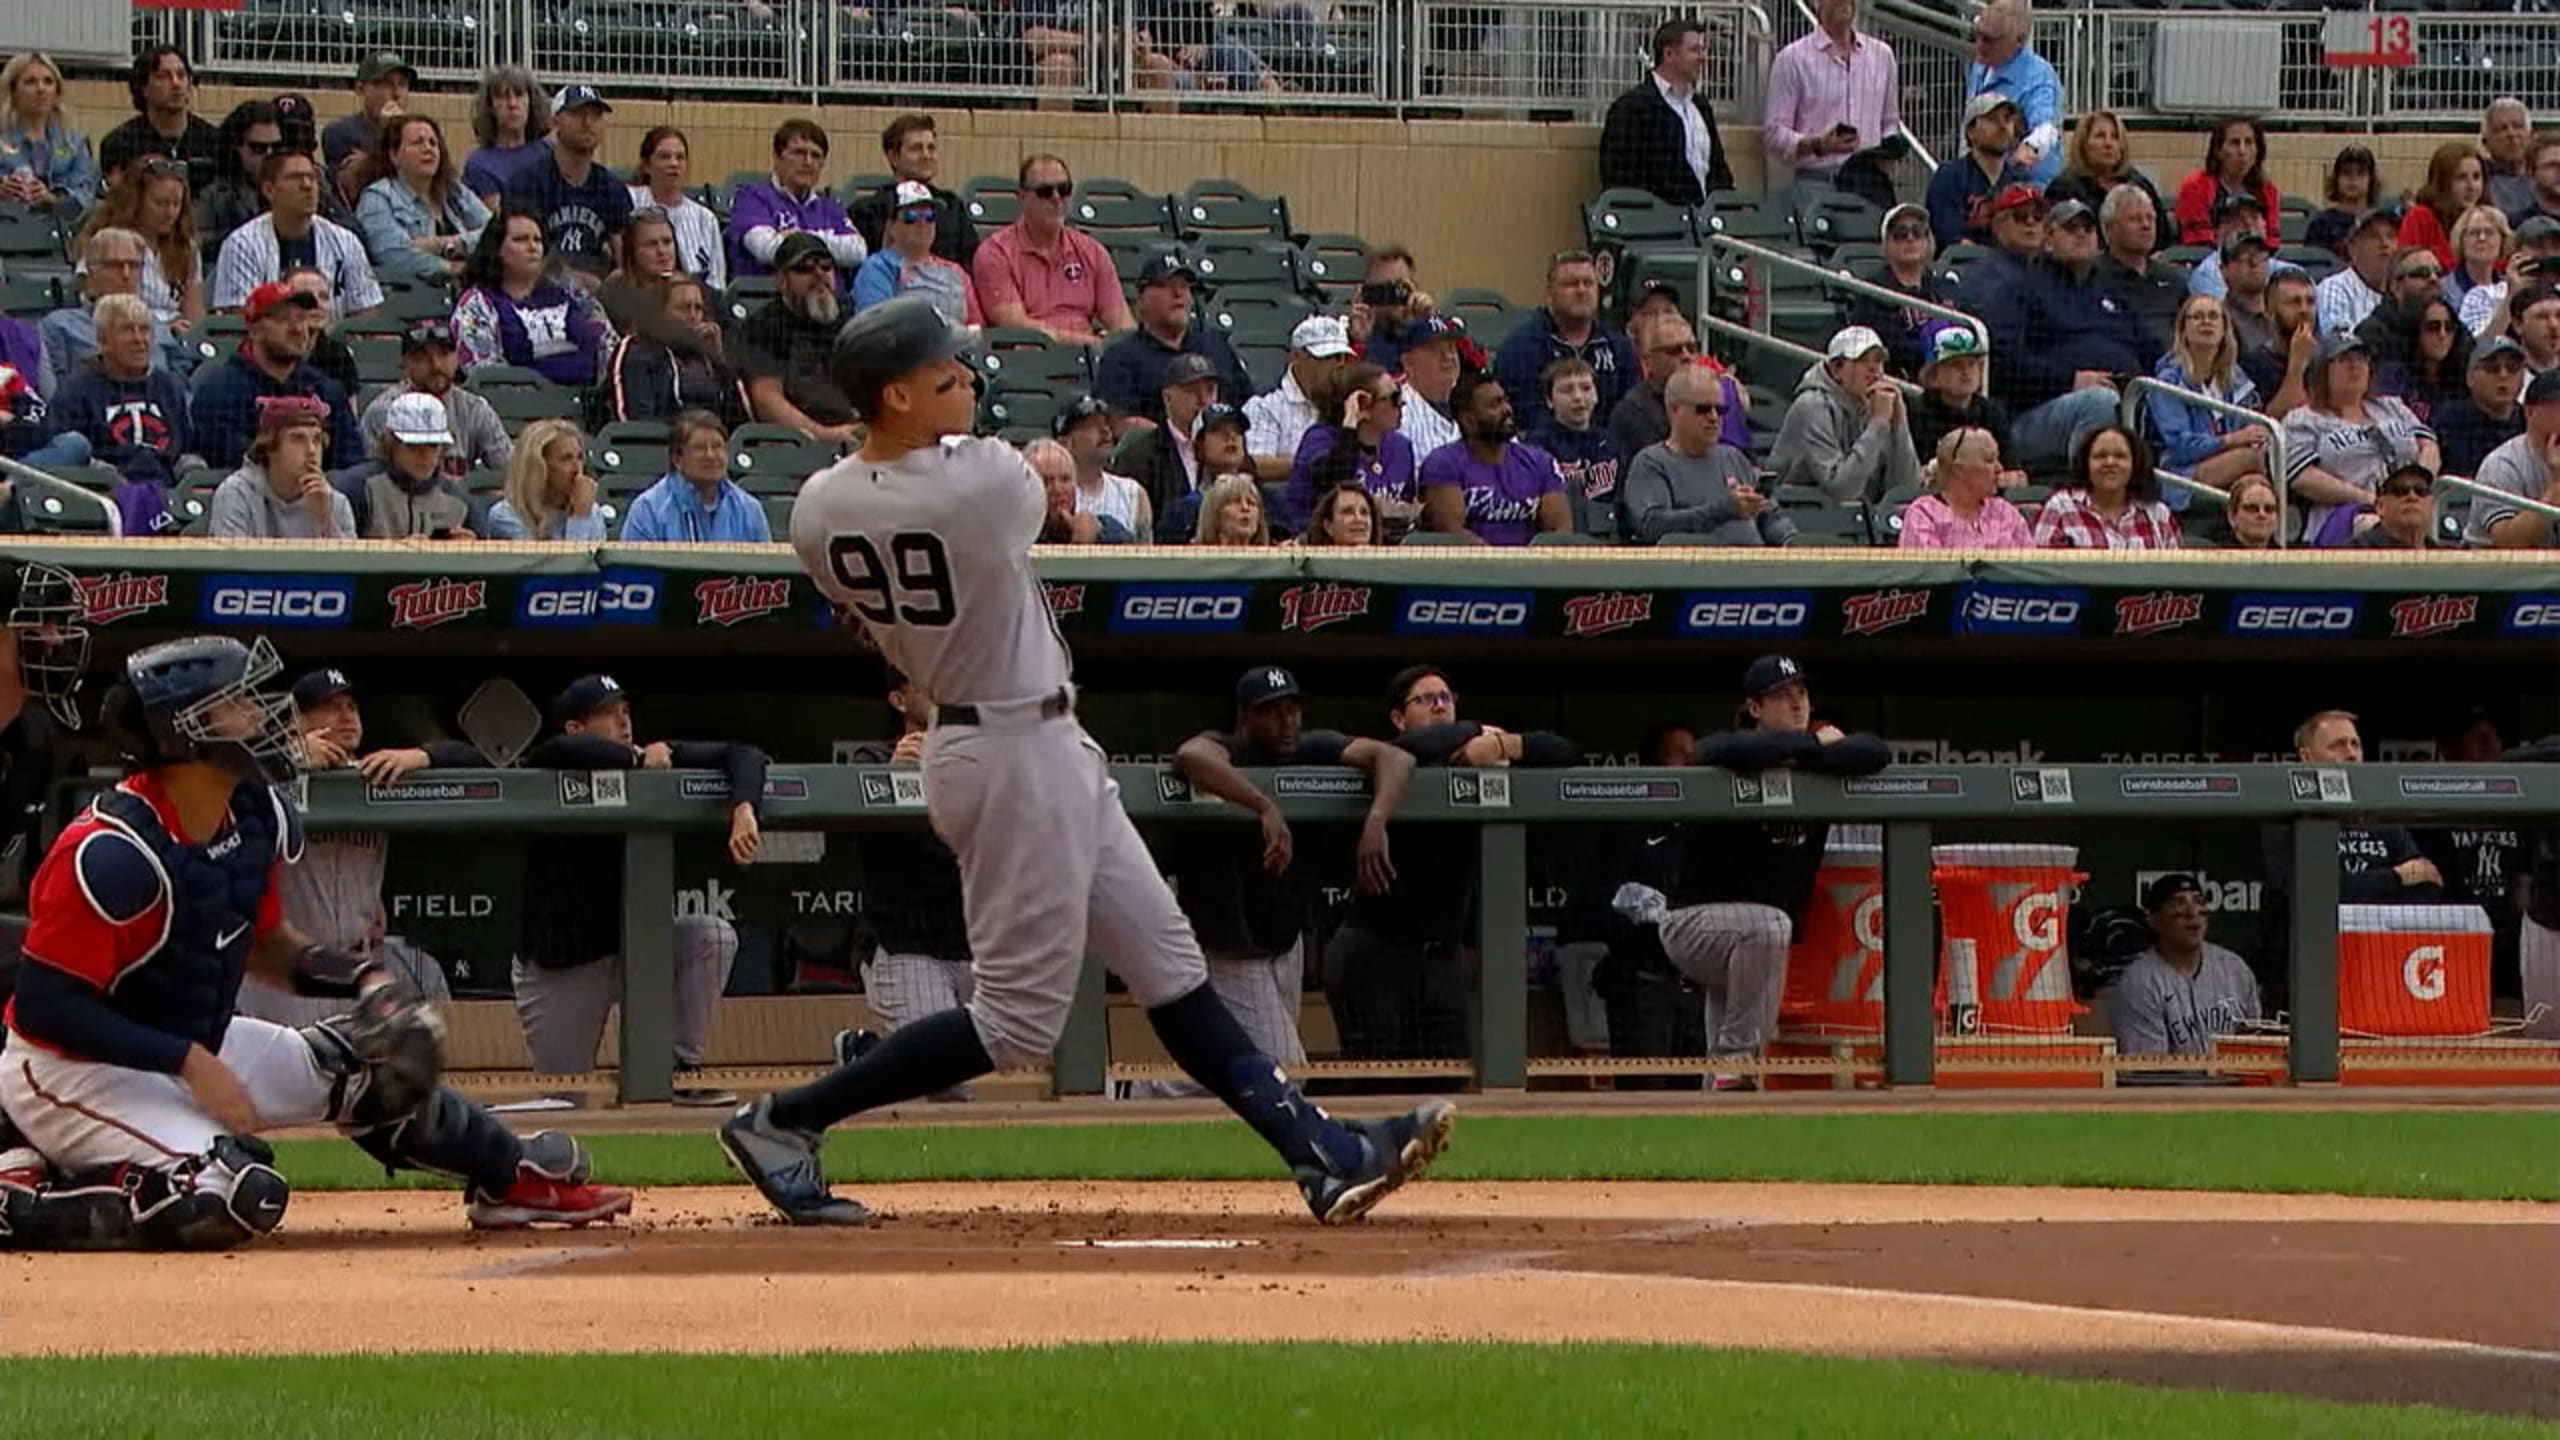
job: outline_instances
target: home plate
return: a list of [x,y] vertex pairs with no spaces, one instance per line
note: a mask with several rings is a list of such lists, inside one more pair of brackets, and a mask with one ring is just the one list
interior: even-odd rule
[[1064,1240],[1055,1242],[1059,1247],[1149,1250],[1225,1250],[1256,1247],[1262,1242],[1252,1239],[1216,1238],[1162,1238],[1158,1239],[1112,1239]]

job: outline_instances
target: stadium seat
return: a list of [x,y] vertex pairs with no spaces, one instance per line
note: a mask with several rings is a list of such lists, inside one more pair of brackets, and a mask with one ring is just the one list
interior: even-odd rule
[[1969,242],[1961,242],[1940,253],[1935,262],[1937,270],[1951,285],[1960,283],[1965,272],[1988,255],[1989,251],[1982,246]]
[[2189,270],[2213,250],[2209,246],[2180,244],[2166,247],[2158,252],[2156,258],[2172,263]]
[[1571,531],[1559,532],[1538,532],[1531,537],[1530,544],[1535,547],[1606,546],[1611,542],[1600,536]]
[[751,423],[739,426],[729,437],[732,476],[740,481],[756,493],[770,493],[761,486],[769,479],[785,481],[789,491],[795,491],[801,481],[838,458],[836,446],[812,440],[792,427],[760,423]]
[[1289,347],[1284,343],[1236,342],[1231,338],[1231,345],[1257,384],[1266,388],[1277,385],[1287,365]]
[[217,360],[235,351],[246,337],[246,322],[240,316],[225,314],[208,314],[187,334],[185,343],[200,360]]
[[971,178],[961,192],[963,203],[981,235],[1014,222],[1019,212],[1018,182],[1013,176],[980,176]]
[[1171,235],[1134,231],[1100,233],[1096,237],[1110,253],[1119,278],[1125,286],[1132,286],[1148,261],[1157,254],[1182,254],[1182,243]]
[[881,189],[896,177],[879,173],[865,173],[848,177],[837,189],[837,196],[848,208],[858,200]]
[[839,62],[848,76],[863,88],[892,94],[938,83],[977,84],[980,58],[994,44],[979,21],[969,12],[916,6],[887,10],[845,10],[837,14]]
[[644,473],[652,477],[664,473],[669,459],[670,430],[665,421],[618,421],[607,424],[589,445],[589,459],[600,479],[609,476]]
[[1068,212],[1076,224],[1102,237],[1118,234],[1163,235],[1171,238],[1178,233],[1174,225],[1171,197],[1147,194],[1127,188],[1127,181],[1101,180],[1082,185]]
[[473,368],[469,375],[469,388],[487,395],[488,391],[510,388],[553,388],[553,382],[538,373],[527,368],[504,364],[488,364]]
[[0,281],[0,312],[14,317],[35,321],[55,309],[62,308],[53,278],[49,275],[12,272]]
[[1798,234],[1793,218],[1783,212],[1770,209],[1747,208],[1715,211],[1700,217],[1699,228],[1702,238],[1717,236],[1764,245],[1781,245],[1791,247],[1798,243]]
[[789,537],[793,497],[786,495],[762,495],[757,498],[767,520],[769,531],[778,541]]
[[1354,297],[1358,286],[1365,280],[1370,246],[1357,234],[1319,233],[1308,236],[1300,253],[1299,267],[1303,279],[1340,304]]
[[990,384],[1003,380],[1019,385],[1034,385],[1080,391],[1090,386],[1090,348],[1056,343],[1042,334],[1037,345],[983,348],[975,357],[975,367]]
[[1868,511],[1864,504],[1854,502],[1845,504],[1834,503],[1807,507],[1788,507],[1787,513],[1796,525],[1800,537],[1812,537],[1819,543],[1843,545],[1867,545],[1870,540]]
[[344,338],[355,360],[360,382],[367,385],[388,385],[402,380],[402,342],[398,337],[375,334],[350,334]]
[[120,512],[108,497],[116,481],[115,473],[100,466],[100,476],[77,483],[44,473],[41,481],[20,475],[13,484],[7,508],[14,510],[25,534],[109,536],[120,532]]
[[503,495],[505,482],[505,471],[490,467],[476,467],[467,472],[463,478],[464,487],[469,494],[486,499],[493,499]]
[[742,321],[779,295],[779,280],[775,277],[767,275],[737,277],[733,276],[725,296],[725,303],[732,322]]
[[2345,263],[2342,257],[2326,248],[2306,246],[2296,246],[2286,249],[2285,258],[2297,266],[2316,283],[2337,272]]
[[385,300],[381,315],[397,320],[404,328],[408,323],[423,319],[450,317],[456,301],[450,292],[439,286],[396,285],[386,280],[383,284]]
[[1451,533],[1416,529],[1406,533],[1399,543],[1405,546],[1424,547],[1473,545],[1477,543],[1473,535],[1465,533]]
[[1059,397],[1048,388],[1009,382],[988,387],[982,407],[984,414],[994,428],[1024,428],[1046,435],[1055,416],[1062,407]]
[[1291,233],[1286,198],[1264,198],[1239,182],[1222,178],[1206,178],[1194,181],[1183,193],[1175,205],[1178,229],[1185,235],[1224,232],[1265,236],[1283,240]]
[[1197,243],[1189,260],[1202,283],[1213,286],[1243,285],[1298,290],[1300,286],[1295,250],[1287,241],[1265,237],[1211,236]]
[[2310,218],[2308,214],[2288,210],[2278,218],[2281,240],[2288,246],[2304,244]]
[[1203,312],[1212,323],[1228,335],[1261,344],[1284,343],[1296,325],[1314,311],[1309,301],[1291,291],[1258,287],[1235,287],[1219,291],[1209,300]]
[[0,212],[0,259],[15,261],[30,259],[60,261],[67,257],[60,222],[54,215],[15,208]]
[[1625,246],[1647,243],[1690,246],[1698,240],[1697,220],[1688,209],[1667,203],[1647,192],[1623,187],[1608,189],[1584,207],[1583,218],[1586,243],[1595,250],[1607,245]]
[[201,537],[209,532],[210,516],[210,500],[215,482],[205,482],[200,484],[181,485],[173,489],[168,502],[171,516],[179,522],[179,535],[187,537]]
[[578,392],[555,386],[502,385],[495,388],[484,387],[475,373],[473,389],[480,392],[506,427],[511,437],[532,421],[546,419],[579,419],[584,407]]
[[1840,190],[1814,193],[1798,209],[1795,221],[1805,244],[1825,251],[1846,242],[1874,242],[1880,238],[1883,214],[1866,198]]

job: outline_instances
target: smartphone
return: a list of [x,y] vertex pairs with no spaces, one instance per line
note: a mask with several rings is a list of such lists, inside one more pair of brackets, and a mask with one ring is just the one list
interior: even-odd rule
[[1410,299],[1412,291],[1409,283],[1401,281],[1363,283],[1359,293],[1361,303],[1373,307],[1397,307],[1406,305]]

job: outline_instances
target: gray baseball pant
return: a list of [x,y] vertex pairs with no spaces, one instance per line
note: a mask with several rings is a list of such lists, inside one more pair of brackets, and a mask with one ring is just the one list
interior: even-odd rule
[[1606,1052],[1609,1048],[1609,1028],[1605,1004],[1593,987],[1593,973],[1608,954],[1605,942],[1585,941],[1560,944],[1556,950],[1558,981],[1568,1039],[1576,1049],[1587,1053]]
[[[1303,935],[1281,955],[1263,957],[1207,955],[1205,959],[1210,984],[1258,1050],[1285,1068],[1303,1066],[1307,1058],[1299,1028],[1302,1004],[1305,942]],[[1203,1098],[1211,1093],[1187,1079],[1138,1082],[1131,1087],[1130,1099]]]
[[[567,968],[546,968],[520,956],[513,964],[514,1000],[537,1073],[582,1074],[594,1069],[606,1019],[622,992],[622,959],[617,954]],[[734,925],[718,916],[693,915],[673,919],[675,1006],[674,1058],[680,1066],[701,1064],[714,1007],[728,982],[739,944]]]
[[2521,918],[2519,945],[2521,987],[2526,1013],[2530,1018],[2537,1004],[2548,1008],[2521,1032],[2526,1037],[2560,1039],[2560,931],[2540,926],[2529,914]]
[[1657,925],[1665,953],[1708,997],[1712,1022],[1711,1056],[1758,1055],[1774,1032],[1784,991],[1785,969],[1793,925],[1786,913],[1774,907],[1749,903],[1717,903],[1682,908],[1666,914]]
[[862,968],[865,991],[872,1013],[886,1032],[925,1017],[967,1004],[973,989],[971,961],[938,959],[924,954],[893,952],[880,947]]

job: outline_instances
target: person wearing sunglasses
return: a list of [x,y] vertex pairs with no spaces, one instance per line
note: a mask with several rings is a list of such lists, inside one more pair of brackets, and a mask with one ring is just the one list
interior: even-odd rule
[[2467,394],[2466,376],[2472,339],[2455,318],[2454,305],[2437,292],[2398,308],[2406,315],[2399,355],[2377,365],[2376,391],[2401,398],[2420,419],[2433,425],[2434,417]]
[[781,284],[777,297],[749,315],[736,329],[738,371],[745,377],[756,420],[791,427],[822,443],[842,445],[856,437],[855,411],[831,372],[828,358],[843,314],[829,238],[800,230],[785,236],[771,256]]
[[[1881,230],[1882,264],[1859,266],[1858,276],[1915,300],[1941,305],[1951,303],[1953,286],[1933,263],[1936,246],[1926,210],[1918,204],[1900,204],[1887,211]],[[1924,331],[1938,322],[1934,316],[1885,299],[1863,295],[1850,296],[1848,323],[1875,331],[1886,344],[1892,373],[1910,379],[1928,360]]]
[[2441,549],[2435,533],[2434,476],[2421,465],[2409,464],[2395,469],[2376,490],[2376,504],[2369,520],[2345,542],[2343,548],[2374,549]]
[[1972,36],[1974,58],[1967,68],[1965,94],[1970,97],[1997,92],[2015,101],[2022,122],[2009,159],[2038,190],[2050,184],[2060,172],[2063,159],[2060,126],[2063,114],[2061,81],[2053,66],[2032,48],[2029,11],[2025,0],[1992,0],[1975,18]]
[[899,181],[894,188],[895,207],[884,217],[881,247],[863,261],[853,283],[853,302],[857,311],[911,290],[923,294],[950,324],[983,325],[984,316],[973,280],[964,267],[936,253],[944,204],[929,186],[919,181]]
[[1135,326],[1111,253],[1099,242],[1067,221],[1075,185],[1065,160],[1046,153],[1028,156],[1018,169],[1018,219],[983,240],[971,264],[972,276],[990,325],[1036,329],[1065,345],[1094,346]]
[[1402,411],[1409,402],[1402,385],[1374,364],[1361,360],[1334,372],[1313,398],[1317,421],[1302,435],[1278,517],[1291,532],[1303,531],[1319,500],[1336,484],[1358,483],[1372,495],[1382,522],[1399,523],[1418,515],[1419,499],[1415,486],[1416,454],[1401,426]]
[[220,162],[208,178],[188,177],[195,191],[198,227],[204,259],[209,262],[217,258],[222,240],[265,210],[266,202],[255,180],[267,157],[284,144],[283,116],[271,101],[251,99],[234,107],[221,126]]
[[769,183],[740,185],[732,202],[727,230],[732,274],[742,277],[770,274],[777,270],[776,253],[784,237],[796,233],[812,234],[824,241],[839,278],[848,278],[869,252],[840,203],[822,184],[831,144],[824,129],[812,121],[797,117],[783,122],[772,136],[773,167]]
[[1767,496],[1748,456],[1719,439],[1725,407],[1720,366],[1703,364],[1684,367],[1672,376],[1665,395],[1671,419],[1669,438],[1637,454],[1622,485],[1620,523],[1622,539],[1631,544],[1654,545],[1675,534],[1702,535],[1715,545],[1780,546],[1796,532],[1793,520]]
[[2211,549],[2274,550],[2283,521],[2282,501],[2274,481],[2262,474],[2248,474],[2233,482],[2228,490],[2223,519],[2211,536]]

